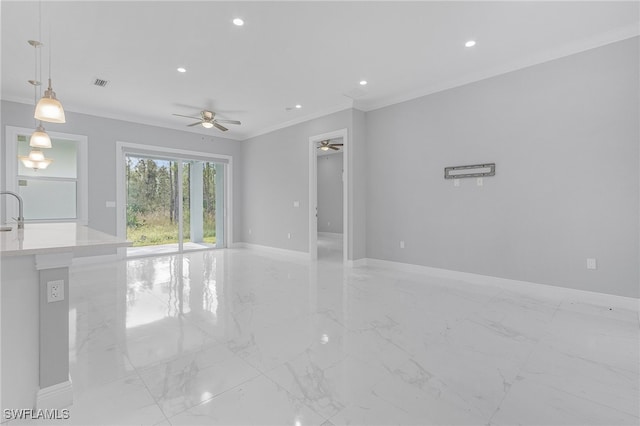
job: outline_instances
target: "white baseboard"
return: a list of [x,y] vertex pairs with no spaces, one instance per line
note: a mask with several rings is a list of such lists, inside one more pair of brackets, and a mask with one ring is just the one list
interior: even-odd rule
[[352,260],[348,260],[347,262],[347,266],[350,267],[363,267],[367,266],[367,259],[365,258],[360,258],[362,259]]
[[71,381],[70,380],[38,390],[36,400],[36,409],[49,409],[64,408],[73,404],[73,390]]
[[357,260],[358,266],[365,266],[410,273],[424,274],[434,277],[462,281],[475,284],[496,286],[505,289],[516,289],[529,291],[536,294],[546,294],[579,299],[586,302],[605,303],[613,307],[638,311],[640,299],[615,295],[546,284],[511,279],[431,267],[369,258]]
[[284,256],[294,257],[297,259],[309,260],[309,253],[305,252],[298,251],[279,248],[249,243],[243,242],[232,243],[232,248],[241,248],[255,250],[260,251],[266,253]]
[[72,260],[72,266],[80,266],[97,264],[117,261],[120,257],[116,254],[110,254],[108,255],[87,256],[81,257],[74,257]]

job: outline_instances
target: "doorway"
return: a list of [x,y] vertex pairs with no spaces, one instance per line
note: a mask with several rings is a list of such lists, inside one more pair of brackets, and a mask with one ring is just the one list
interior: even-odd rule
[[343,257],[343,160],[344,154],[342,137],[323,141],[317,150],[317,210],[318,260],[331,261],[341,261]]
[[229,222],[227,211],[231,159],[214,157],[208,154],[168,149],[153,149],[132,144],[119,143],[118,184],[118,236],[123,236],[133,244],[126,251],[126,256],[144,256],[227,247]]
[[[309,137],[309,192],[310,196],[309,209],[309,254],[311,260],[326,259],[332,259],[339,260],[346,264],[348,260],[348,250],[350,242],[349,233],[349,184],[349,155],[348,132],[346,128],[336,131]],[[327,148],[322,145],[333,145],[335,149]],[[328,150],[333,153],[326,156]],[[323,182],[319,182],[319,178],[323,178]]]

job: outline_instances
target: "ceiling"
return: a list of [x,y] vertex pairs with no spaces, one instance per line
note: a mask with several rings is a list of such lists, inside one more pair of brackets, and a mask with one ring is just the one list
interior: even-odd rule
[[[46,83],[49,50],[51,46],[53,87],[67,110],[240,140],[352,106],[366,111],[638,35],[639,2],[536,2],[450,2],[318,2],[108,1],[41,2],[41,25],[38,24],[38,2],[1,1],[2,99],[27,103],[34,102],[33,88],[26,82],[34,76],[34,50],[26,41],[38,37],[45,45],[42,50],[44,72],[41,79]],[[242,126],[229,125],[229,132],[186,126],[192,122],[171,114],[197,115],[204,107],[218,112],[220,118],[241,120]],[[105,88],[93,86],[96,78],[110,81]],[[234,18],[241,17],[246,25],[239,27],[231,24]],[[476,46],[467,49],[464,45],[470,38],[477,41]],[[185,73],[176,72],[177,67],[187,68]],[[360,80],[368,80],[367,86],[360,86]]]

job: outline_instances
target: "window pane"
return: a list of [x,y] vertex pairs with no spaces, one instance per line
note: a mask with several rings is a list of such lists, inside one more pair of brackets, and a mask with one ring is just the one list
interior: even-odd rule
[[[23,176],[56,177],[73,178],[77,178],[77,146],[75,141],[59,139],[52,139],[52,149],[41,149],[46,158],[54,160],[46,169],[36,171],[30,168],[26,168],[19,159],[18,161],[18,175]],[[25,140],[18,140],[18,155],[23,156],[28,156],[31,149],[29,142],[30,135],[27,135]]]
[[126,171],[127,185],[127,204],[126,208],[127,228],[127,239],[133,242],[133,247],[156,245],[165,245],[174,244],[177,250],[179,231],[177,194],[178,190],[178,162],[161,159],[153,159],[127,155]]
[[24,213],[25,219],[74,219],[77,217],[76,208],[76,182],[72,181],[53,181],[26,179],[20,179],[19,184],[19,193],[22,197],[24,201]]

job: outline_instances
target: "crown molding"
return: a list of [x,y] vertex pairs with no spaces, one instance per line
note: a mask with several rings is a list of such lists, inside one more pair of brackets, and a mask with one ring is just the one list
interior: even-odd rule
[[355,107],[367,112],[415,99],[435,93],[472,83],[522,69],[547,62],[555,60],[624,40],[640,36],[640,27],[635,25],[628,25],[611,31],[570,43],[533,55],[486,70],[466,75],[462,77],[442,82],[400,95],[386,98],[381,100],[368,102],[364,100],[355,100]]
[[246,136],[244,140],[250,139],[259,136],[270,133],[274,131],[289,127],[298,124],[335,113],[354,108],[351,101],[347,101],[349,105],[343,104],[333,107],[324,109],[317,112],[271,126],[265,128],[256,132],[250,133]]

